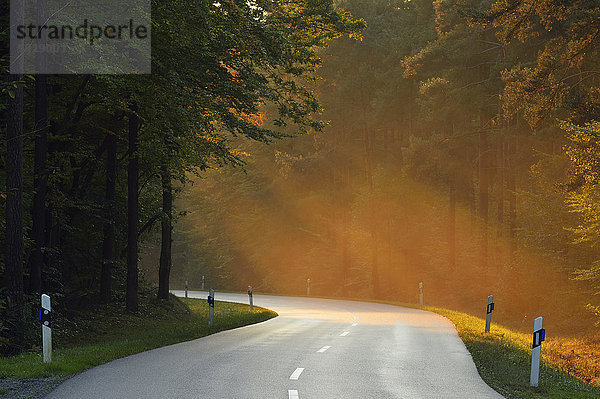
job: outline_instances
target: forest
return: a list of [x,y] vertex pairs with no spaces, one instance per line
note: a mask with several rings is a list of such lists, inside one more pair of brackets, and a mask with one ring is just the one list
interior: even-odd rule
[[[195,1],[166,0],[152,2],[152,75],[10,75],[8,70],[7,31],[2,31],[2,126],[1,173],[5,183],[0,194],[2,245],[6,249],[0,256],[0,352],[13,355],[31,346],[37,338],[37,322],[33,317],[40,292],[51,293],[59,308],[79,308],[118,302],[131,312],[138,311],[138,293],[148,288],[165,300],[170,288],[199,287],[204,275],[209,286],[218,290],[243,290],[251,284],[257,292],[304,295],[309,277],[312,295],[417,302],[418,282],[424,282],[426,303],[479,314],[489,293],[497,299],[497,316],[505,325],[528,330],[534,317],[544,314],[546,329],[567,335],[596,334],[600,311],[600,204],[600,83],[597,69],[600,31],[600,6],[593,0],[363,0]],[[2,16],[7,26],[6,1]]]
[[[199,288],[203,275],[212,286],[240,291],[250,284],[266,292],[305,295],[308,277],[315,295],[377,299],[417,303],[419,282],[424,282],[426,303],[481,314],[486,296],[493,293],[498,305],[496,312],[505,324],[528,331],[533,318],[542,314],[552,330],[567,335],[596,334],[599,297],[597,177],[598,170],[597,73],[598,4],[586,1],[369,1],[347,0],[339,5],[367,24],[360,41],[341,37],[319,53],[323,58],[315,88],[327,124],[322,133],[298,136],[265,146],[237,141],[247,155],[245,168],[209,170],[183,191],[175,204],[187,213],[175,226],[173,281],[180,288],[186,281]],[[151,245],[143,261],[151,279],[157,249]]]
[[[275,2],[207,1],[190,2],[176,0],[152,2],[152,74],[90,75],[69,74],[51,75],[3,74],[2,126],[7,130],[2,145],[2,176],[6,183],[2,191],[2,245],[6,248],[1,258],[2,292],[0,303],[0,346],[3,354],[15,354],[38,342],[37,310],[40,292],[51,294],[57,309],[78,309],[120,301],[130,313],[139,311],[139,291],[147,288],[137,261],[144,243],[158,234],[162,248],[153,265],[159,275],[157,298],[168,300],[173,224],[182,212],[172,206],[178,190],[204,169],[243,164],[241,153],[231,145],[231,135],[266,143],[284,136],[278,127],[293,125],[300,131],[320,128],[322,123],[311,117],[318,109],[316,99],[306,85],[320,61],[317,51],[339,35],[355,36],[364,25],[328,1],[295,0]],[[272,107],[276,120],[271,128],[260,123],[260,109],[266,106]],[[3,30],[3,70],[8,72],[8,30]],[[8,3],[3,2],[3,26],[8,27]]]

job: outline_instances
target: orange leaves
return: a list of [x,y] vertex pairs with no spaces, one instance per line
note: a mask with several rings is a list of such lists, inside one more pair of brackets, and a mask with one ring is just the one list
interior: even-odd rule
[[266,114],[260,112],[256,113],[250,114],[245,113],[232,108],[228,110],[237,117],[256,127],[262,127],[267,117]]
[[570,338],[555,338],[550,340],[546,343],[547,347],[544,355],[550,363],[554,364],[563,369],[589,383],[600,385],[600,359],[597,357],[600,352],[600,334],[593,336],[588,336],[580,339]]

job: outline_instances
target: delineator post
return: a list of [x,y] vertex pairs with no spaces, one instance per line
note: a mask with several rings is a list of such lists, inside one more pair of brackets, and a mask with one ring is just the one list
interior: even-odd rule
[[541,352],[541,344],[545,339],[545,331],[542,327],[543,323],[543,317],[539,317],[534,320],[533,338],[532,351],[531,372],[530,377],[530,386],[537,387],[539,383],[539,375]]

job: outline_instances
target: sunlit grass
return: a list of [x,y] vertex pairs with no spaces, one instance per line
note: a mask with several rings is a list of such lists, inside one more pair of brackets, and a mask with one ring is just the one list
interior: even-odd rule
[[600,334],[580,338],[552,338],[548,340],[547,351],[547,356],[550,362],[559,365],[562,369],[566,370],[570,373],[598,386],[600,386]]
[[173,297],[167,302],[144,305],[139,313],[131,314],[122,311],[120,306],[115,306],[100,312],[79,312],[74,319],[63,321],[62,327],[76,333],[60,333],[60,323],[56,322],[55,347],[52,364],[43,364],[41,350],[37,349],[11,357],[0,358],[0,378],[23,378],[66,377],[98,365],[126,356],[152,349],[198,338],[217,332],[263,321],[276,316],[275,312],[258,307],[251,311],[247,305],[216,301],[215,309],[215,322],[212,328],[208,328],[208,305],[205,299],[177,299]]
[[425,307],[424,309],[440,314],[452,321],[457,328],[458,334],[471,354],[478,371],[487,384],[508,398],[600,398],[600,389],[585,382],[594,380],[588,376],[598,372],[596,357],[596,368],[592,367],[593,359],[584,359],[573,368],[573,361],[562,356],[560,340],[549,338],[542,346],[542,361],[539,388],[529,388],[532,335],[513,331],[499,325],[492,323],[491,333],[484,335],[485,320],[460,312],[434,307]]

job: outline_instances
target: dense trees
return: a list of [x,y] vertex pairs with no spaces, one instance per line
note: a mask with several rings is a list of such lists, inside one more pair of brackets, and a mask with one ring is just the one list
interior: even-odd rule
[[7,88],[8,105],[6,109],[6,176],[5,207],[6,211],[5,224],[6,228],[5,243],[6,250],[4,260],[5,273],[4,278],[4,285],[6,296],[6,306],[8,326],[14,329],[8,332],[16,345],[22,344],[22,335],[13,331],[23,328],[22,320],[24,316],[24,285],[22,277],[23,273],[23,249],[24,245],[23,238],[23,88],[18,84],[23,75],[11,75],[11,87]]
[[[57,307],[82,307],[98,301],[122,300],[129,311],[136,311],[140,274],[138,268],[139,245],[154,235],[161,224],[162,254],[154,260],[154,269],[160,269],[159,298],[167,298],[171,257],[171,231],[178,212],[172,203],[177,192],[197,171],[226,164],[242,165],[243,160],[230,142],[234,135],[265,143],[289,133],[318,129],[323,125],[314,116],[319,107],[309,87],[310,76],[320,61],[316,50],[340,35],[355,35],[363,26],[328,0],[316,1],[295,0],[276,2],[201,1],[192,3],[175,0],[153,4],[152,75],[37,76],[23,82],[21,77],[5,78],[3,95],[8,106],[2,109],[7,133],[3,170],[7,181],[5,196],[6,248],[0,268],[4,283],[2,302],[8,298],[8,308],[0,307],[3,319],[25,303],[23,283],[30,293],[48,292],[54,295]],[[14,324],[0,334],[24,337],[25,326]],[[24,342],[12,339],[1,343],[19,350]],[[261,122],[267,110],[275,121],[268,126]]]
[[[517,324],[529,323],[528,317],[542,311],[553,328],[573,328],[573,314],[586,325],[585,308],[598,311],[593,286],[599,284],[597,181],[598,164],[597,37],[599,8],[595,2],[546,0],[373,0],[343,0],[339,6],[368,22],[360,40],[354,40],[364,26],[327,0],[185,2],[175,0],[153,3],[152,76],[40,76],[35,80],[3,81],[7,135],[4,151],[6,251],[2,264],[5,297],[12,306],[23,300],[23,284],[32,293],[41,289],[60,294],[61,306],[84,306],[93,301],[126,300],[128,310],[136,310],[139,252],[144,252],[142,268],[157,280],[159,298],[167,298],[170,280],[199,286],[202,274],[213,287],[240,289],[251,283],[256,289],[303,294],[308,277],[316,294],[370,297],[414,301],[418,282],[425,281],[428,297],[469,311],[493,290],[514,299],[498,309]],[[296,132],[309,134],[277,142]],[[19,179],[19,160],[25,165],[21,183]],[[241,167],[234,170],[216,168],[227,164]]]
[[[598,98],[598,45],[600,6],[594,2],[576,1],[567,3],[550,0],[544,1],[495,1],[487,11],[473,14],[473,21],[498,27],[498,38],[508,45],[512,45],[519,40],[527,46],[526,58],[530,62],[513,65],[503,73],[504,83],[503,106],[508,118],[523,118],[535,130],[556,131],[559,127],[566,135],[565,155],[570,159],[570,179],[559,182],[566,185],[562,194],[571,210],[581,215],[577,227],[569,226],[575,232],[574,243],[588,242],[595,248],[594,232],[598,227],[594,215],[594,194],[597,182],[594,177],[597,160],[595,145],[599,107]],[[579,276],[599,283],[596,255],[587,259],[578,272]],[[557,126],[556,118],[563,119],[563,123]]]
[[302,293],[308,276],[316,294],[363,296],[415,301],[418,281],[425,281],[428,295],[443,305],[478,311],[474,304],[494,291],[512,299],[503,305],[503,316],[529,328],[529,318],[542,311],[553,328],[566,330],[590,325],[586,304],[597,303],[592,285],[578,280],[598,278],[597,261],[595,208],[596,126],[584,124],[595,119],[594,97],[596,89],[596,6],[595,2],[442,0],[372,1],[346,0],[343,7],[368,22],[362,41],[338,40],[324,52],[318,92],[329,125],[322,136],[298,138],[266,149],[249,148],[248,173],[211,174],[190,189],[180,205],[192,211],[177,227],[178,251],[187,255],[174,262],[175,281],[189,280],[197,286],[202,274],[221,286],[240,289],[252,278],[257,289]]

